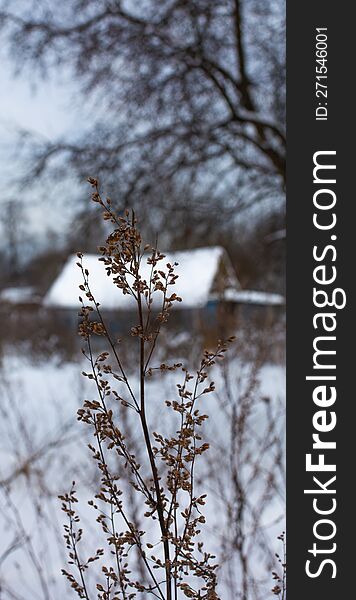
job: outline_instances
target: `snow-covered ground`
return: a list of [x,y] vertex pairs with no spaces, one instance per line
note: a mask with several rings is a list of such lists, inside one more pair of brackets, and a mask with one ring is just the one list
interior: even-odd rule
[[[76,480],[82,503],[84,529],[95,545],[96,530],[95,522],[86,504],[96,477],[87,446],[88,427],[76,421],[76,412],[85,398],[95,398],[95,387],[80,372],[87,366],[79,363],[62,363],[53,359],[33,365],[25,356],[9,356],[4,358],[0,374],[1,403],[0,412],[0,467],[1,493],[0,600],[18,599],[23,600],[58,600],[63,597],[71,597],[66,582],[59,571],[65,566],[65,549],[62,536],[62,526],[64,519],[57,496],[70,488],[72,480]],[[228,588],[232,570],[239,568],[229,556],[229,547],[226,541],[229,533],[228,516],[222,512],[228,498],[235,504],[230,479],[230,471],[235,460],[231,426],[232,410],[237,410],[248,395],[249,427],[245,434],[252,437],[250,444],[244,449],[246,462],[241,468],[241,479],[248,487],[250,504],[263,513],[259,522],[259,540],[264,537],[274,552],[280,549],[273,541],[283,529],[284,502],[282,475],[275,474],[275,481],[264,487],[266,481],[263,470],[268,471],[274,464],[276,455],[263,448],[269,417],[277,419],[276,429],[283,438],[284,422],[285,375],[283,366],[265,365],[258,369],[256,381],[248,392],[252,377],[252,367],[234,359],[226,371],[216,368],[212,378],[216,383],[216,393],[204,397],[204,411],[211,415],[205,429],[212,446],[200,471],[198,486],[209,491],[209,500],[205,512],[207,519],[205,546],[214,550],[222,562],[223,589],[226,598],[238,598],[237,591]],[[152,429],[171,428],[169,413],[163,408],[165,400],[176,394],[177,372],[152,378],[148,390],[149,417]],[[265,565],[259,569],[257,548],[247,550],[256,554],[256,577],[261,579],[266,596],[272,586],[265,583]],[[249,466],[260,455],[261,470],[256,475]],[[252,529],[257,525],[250,514],[245,525]],[[134,375],[132,385],[138,387]],[[284,445],[281,439],[282,454]]]

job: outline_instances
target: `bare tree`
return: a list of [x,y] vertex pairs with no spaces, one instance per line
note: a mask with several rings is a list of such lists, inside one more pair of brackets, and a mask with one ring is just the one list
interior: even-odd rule
[[3,228],[3,239],[5,240],[8,266],[8,270],[10,271],[10,276],[14,279],[18,278],[20,265],[19,258],[19,252],[20,240],[23,240],[24,234],[22,224],[23,205],[17,200],[13,199],[5,203],[2,214],[0,218]]
[[31,144],[32,176],[41,175],[53,167],[73,170],[82,177],[91,172],[100,173],[108,183],[118,181],[124,205],[142,203],[148,198],[151,212],[157,202],[161,204],[172,196],[187,197],[208,210],[224,205],[236,207],[237,203],[283,193],[285,170],[284,103],[284,3],[279,0],[143,0],[139,3],[117,0],[71,0],[38,2],[34,0],[0,1],[0,21],[9,52],[18,70],[23,69],[33,78],[33,73],[52,74],[62,68],[70,71],[81,95],[92,107],[90,120],[84,132],[74,132],[70,139]]

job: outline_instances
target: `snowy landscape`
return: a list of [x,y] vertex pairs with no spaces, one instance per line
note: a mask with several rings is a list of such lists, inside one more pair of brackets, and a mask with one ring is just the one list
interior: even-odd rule
[[[59,364],[54,360],[32,365],[26,356],[7,356],[2,365],[1,388],[2,401],[1,438],[1,480],[7,484],[2,488],[3,509],[1,518],[2,546],[1,590],[2,596],[34,600],[40,598],[59,598],[66,593],[66,583],[60,572],[67,560],[62,535],[64,519],[58,495],[70,488],[72,480],[76,480],[82,502],[81,509],[86,517],[92,547],[88,546],[88,553],[98,544],[99,532],[91,522],[86,505],[95,476],[87,444],[86,433],[76,419],[76,413],[84,398],[93,395],[93,386],[80,375],[84,365],[79,363]],[[228,546],[230,529],[222,498],[222,491],[228,496],[234,493],[227,469],[222,473],[220,453],[228,448],[229,408],[220,406],[224,401],[224,385],[222,381],[214,397],[210,397],[204,409],[210,416],[206,428],[212,444],[211,454],[201,471],[200,477],[208,477],[208,504],[205,512],[209,524],[206,546],[219,555],[223,546]],[[259,583],[258,597],[262,597],[270,589],[271,579],[270,574],[275,568],[274,552],[282,550],[276,538],[284,529],[284,493],[283,464],[265,496],[265,506],[260,506],[262,490],[254,489],[256,505],[261,511],[257,543],[248,529],[253,576]],[[285,381],[284,366],[266,365],[260,369],[253,393],[253,407],[248,430],[255,433],[255,439],[251,438],[247,452],[262,454],[257,442],[265,433],[265,406],[268,398],[273,413],[280,420],[276,425],[276,432],[283,437],[284,423]],[[236,396],[241,395],[246,387],[251,368],[235,358],[229,365]],[[226,547],[226,555],[221,564],[223,589],[228,589],[230,578],[236,579],[241,568],[238,558]],[[164,381],[152,382],[149,401],[157,403],[163,398],[170,398],[174,392],[174,376],[165,376]],[[265,458],[263,468],[269,472],[278,449]],[[157,427],[157,414],[152,409],[152,428]],[[261,473],[259,484],[265,486],[265,475]],[[265,550],[262,542],[268,546],[268,556],[264,554]],[[284,443],[280,448],[284,461]],[[219,371],[216,375],[218,380],[222,377]],[[247,479],[249,475],[247,471],[242,476]]]
[[144,0],[135,4],[130,0],[45,0],[0,0],[0,47],[4,91],[0,99],[0,157],[4,182],[0,218],[0,312],[3,326],[0,343],[0,600],[53,600],[81,598],[88,600],[184,600],[249,600],[286,599],[285,512],[285,9],[283,0]]

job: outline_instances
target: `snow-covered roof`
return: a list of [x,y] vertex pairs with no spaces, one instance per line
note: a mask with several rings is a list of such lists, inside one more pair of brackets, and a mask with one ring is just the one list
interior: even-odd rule
[[0,291],[0,299],[2,302],[6,302],[10,304],[26,304],[37,303],[40,299],[38,295],[36,295],[34,288],[29,286],[20,286],[18,287],[11,287],[5,288]]
[[[175,272],[179,276],[175,285],[171,287],[171,291],[183,298],[183,303],[174,303],[174,308],[185,308],[202,307],[207,303],[221,260],[224,259],[229,271],[229,278],[234,287],[239,288],[239,283],[234,273],[225,250],[221,247],[206,247],[182,251],[165,253],[167,257],[159,263],[161,269],[166,263],[178,262]],[[133,307],[133,300],[131,296],[125,295],[115,285],[112,280],[112,276],[107,275],[104,263],[95,255],[83,255],[83,267],[89,270],[89,285],[94,296],[104,309],[129,309]],[[72,255],[68,259],[61,272],[49,290],[43,301],[46,306],[69,308],[79,306],[78,297],[83,295],[78,286],[82,283],[82,275],[80,269],[77,265],[78,259],[76,255]],[[143,279],[149,280],[151,267],[143,260],[140,273]]]
[[226,291],[224,295],[224,299],[228,301],[245,304],[264,305],[266,306],[271,305],[285,305],[285,300],[284,296],[276,293],[272,293],[260,291],[248,290],[237,290],[229,288]]

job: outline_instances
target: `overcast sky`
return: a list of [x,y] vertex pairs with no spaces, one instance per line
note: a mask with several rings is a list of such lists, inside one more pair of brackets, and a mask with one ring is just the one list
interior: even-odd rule
[[[1,201],[3,211],[5,203],[17,197],[16,189],[13,183],[14,176],[20,172],[23,167],[21,161],[14,156],[18,128],[25,129],[51,140],[63,135],[80,125],[80,115],[71,102],[70,87],[51,81],[37,82],[36,87],[31,86],[27,75],[23,74],[16,78],[13,77],[11,64],[2,58],[1,71],[0,119],[0,158],[3,183]],[[59,233],[63,232],[68,221],[68,210],[59,210],[54,207],[55,215],[43,212],[40,199],[29,191],[25,191],[21,196],[26,205],[26,223],[33,234],[40,240],[48,229],[55,230]]]

